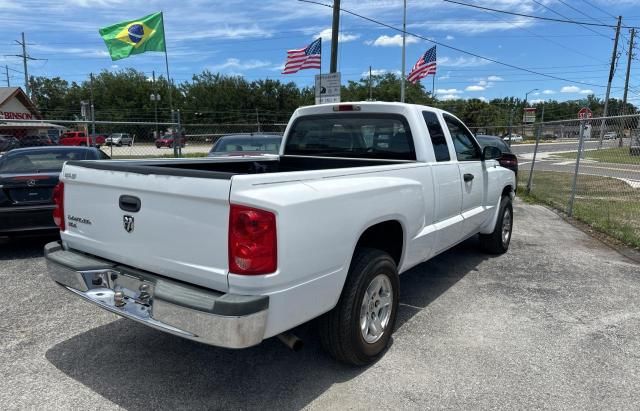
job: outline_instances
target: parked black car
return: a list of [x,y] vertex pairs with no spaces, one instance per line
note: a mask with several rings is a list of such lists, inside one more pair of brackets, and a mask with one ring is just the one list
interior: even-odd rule
[[27,136],[20,139],[20,147],[29,147],[50,146],[54,144],[49,137],[45,136],[36,135],[34,136]]
[[0,157],[0,237],[6,237],[43,234],[56,232],[57,228],[53,221],[52,213],[53,207],[52,194],[64,162],[72,160],[91,160],[110,159],[101,151],[92,147],[74,147],[55,146],[47,147],[18,148],[10,151]]
[[501,166],[509,169],[515,172],[517,179],[518,171],[518,161],[516,155],[513,154],[510,147],[502,138],[497,136],[483,135],[475,135],[478,142],[483,148],[486,146],[492,146],[496,147],[501,150],[502,156],[497,159]]
[[14,137],[10,135],[0,135],[0,152],[4,152],[20,147],[20,143],[19,140]]

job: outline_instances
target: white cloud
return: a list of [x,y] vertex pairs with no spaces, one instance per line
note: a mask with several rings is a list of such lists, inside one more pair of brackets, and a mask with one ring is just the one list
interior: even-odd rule
[[225,63],[215,65],[211,67],[214,70],[232,69],[239,70],[247,70],[266,67],[271,65],[271,63],[267,61],[255,60],[248,60],[243,62],[236,58],[228,58]]
[[553,90],[549,89],[546,89],[541,93],[547,95],[551,95],[557,93]]
[[494,75],[492,75],[487,78],[488,81],[503,81],[504,79],[502,77]]
[[464,91],[453,88],[449,89],[438,89],[436,90],[436,94],[440,95],[441,94],[460,94]]
[[454,59],[444,56],[437,61],[439,66],[464,67],[473,67],[485,65],[492,63],[486,60],[475,57],[466,57],[462,56]]
[[530,104],[539,104],[544,102],[546,100],[542,99],[534,99],[529,101]]
[[[371,71],[371,75],[374,76],[383,75],[389,73],[393,73],[397,75],[400,75],[400,70],[396,70],[378,69],[372,69]],[[366,71],[361,73],[361,77],[368,77],[369,75],[369,71]]]
[[[360,34],[344,32],[340,32],[338,39],[340,43],[348,42],[356,40],[360,38]],[[332,32],[331,28],[326,28],[319,33],[314,36],[314,38],[321,37],[323,41],[331,41],[332,36]]]
[[447,40],[454,40],[455,38],[454,36],[448,35],[444,38]]
[[174,32],[171,36],[171,39],[179,41],[192,40],[196,40],[212,38],[219,39],[241,39],[248,38],[271,37],[273,33],[256,25],[251,26],[221,27],[203,30],[182,30]]
[[518,17],[511,19],[502,21],[470,20],[461,21],[457,18],[443,19],[436,21],[427,21],[419,23],[407,24],[408,29],[428,29],[431,31],[441,31],[457,33],[472,34],[484,33],[494,31],[506,31],[534,26],[535,22],[530,19],[522,17]]
[[[381,35],[376,40],[372,41],[366,41],[365,44],[370,45],[376,46],[387,47],[393,46],[400,47],[402,46],[402,35],[398,34],[393,36]],[[412,36],[406,36],[406,45],[410,44],[417,43],[418,39]]]
[[579,93],[581,89],[579,88],[581,87],[573,86],[565,86],[561,88],[560,92],[563,93]]
[[589,89],[583,89],[578,93],[583,94],[592,94],[594,93],[593,90]]
[[452,100],[460,98],[458,95],[454,94],[449,94],[441,95],[437,94],[437,98],[440,100]]
[[470,85],[465,88],[466,91],[483,91],[487,88],[486,87],[479,85]]
[[451,76],[451,72],[447,72],[447,74],[442,76],[438,77],[439,80],[445,80],[450,78]]

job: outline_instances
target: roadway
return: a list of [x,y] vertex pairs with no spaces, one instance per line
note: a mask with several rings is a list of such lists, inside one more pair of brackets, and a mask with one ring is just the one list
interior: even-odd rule
[[[563,142],[545,143],[539,145],[535,167],[535,171],[550,171],[571,173],[575,172],[575,160],[552,156],[556,154],[570,152],[577,152],[578,144],[577,140]],[[635,188],[640,188],[640,157],[637,164],[622,164],[603,162],[582,159],[580,165],[580,174],[585,174],[623,179]],[[511,149],[518,157],[521,171],[528,173],[531,166],[535,144],[514,144]],[[598,148],[598,140],[584,142],[584,150],[594,150]],[[603,148],[613,148],[618,147],[618,140],[608,140],[603,142]],[[624,143],[628,148],[628,139]]]

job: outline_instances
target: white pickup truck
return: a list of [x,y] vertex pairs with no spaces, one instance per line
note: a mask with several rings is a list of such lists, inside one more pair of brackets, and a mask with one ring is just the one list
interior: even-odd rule
[[316,318],[324,348],[338,360],[356,365],[372,362],[383,352],[394,329],[399,299],[399,274],[478,233],[487,252],[502,253],[508,249],[512,227],[512,201],[516,184],[514,172],[498,165],[499,149],[490,146],[482,150],[471,133],[457,117],[438,109],[410,104],[361,102],[305,107],[296,110],[286,128],[280,154],[231,158],[181,159],[126,161],[67,161],[55,192],[54,219],[61,229],[61,240],[44,247],[50,276],[69,291],[107,310],[165,332],[220,347],[246,348]]

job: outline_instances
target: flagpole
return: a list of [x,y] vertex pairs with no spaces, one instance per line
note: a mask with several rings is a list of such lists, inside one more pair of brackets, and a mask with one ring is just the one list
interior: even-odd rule
[[404,104],[405,98],[405,60],[406,38],[406,8],[407,2],[404,0],[403,13],[403,22],[402,45],[402,62],[401,85],[401,92],[400,101]]
[[167,77],[169,93],[168,91],[169,104],[172,118],[171,117],[171,121],[173,121],[173,115],[172,92],[172,84],[170,76],[168,59],[167,50],[166,36],[165,32],[164,19],[163,12],[161,12],[163,29],[163,40],[165,48],[165,61]]
[[435,91],[435,78],[436,74],[434,73],[433,72],[432,85],[432,98],[435,98],[434,89]]
[[320,88],[319,95],[319,100],[318,104],[322,104],[322,56],[322,37],[319,38],[320,44],[320,59],[319,78],[319,90]]

